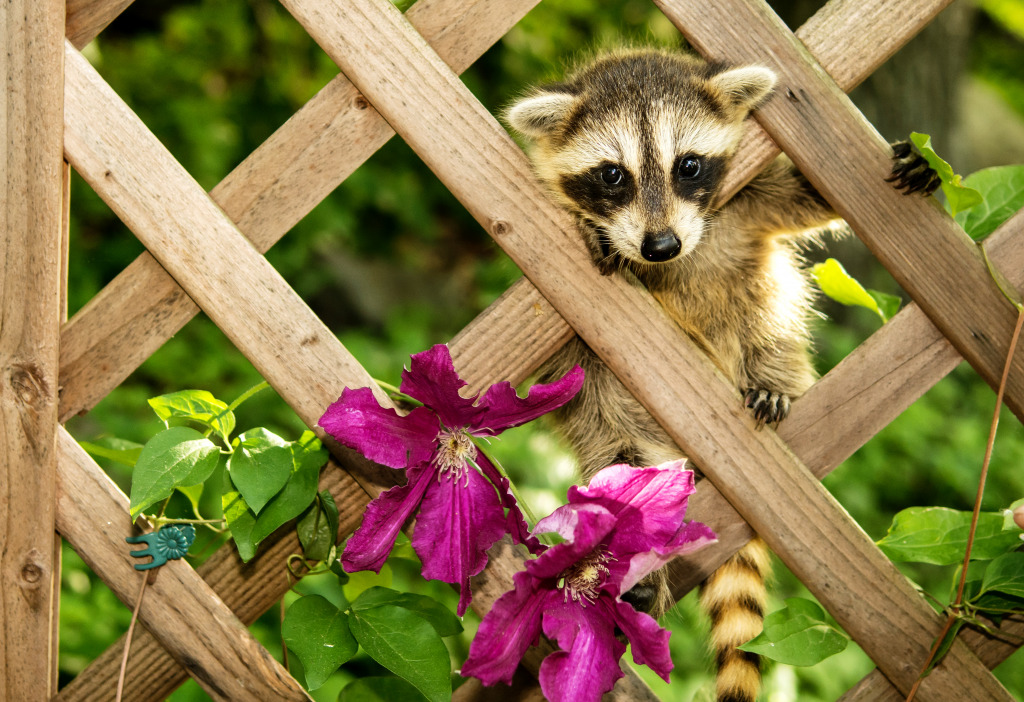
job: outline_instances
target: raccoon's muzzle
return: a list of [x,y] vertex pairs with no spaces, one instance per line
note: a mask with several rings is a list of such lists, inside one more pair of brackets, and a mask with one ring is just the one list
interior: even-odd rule
[[666,262],[676,257],[681,252],[681,241],[672,229],[664,229],[657,232],[646,232],[641,245],[640,253],[645,260],[654,263]]

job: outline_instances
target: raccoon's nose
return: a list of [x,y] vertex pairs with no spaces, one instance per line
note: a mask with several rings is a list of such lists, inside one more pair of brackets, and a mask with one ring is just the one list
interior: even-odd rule
[[681,242],[671,229],[667,229],[657,232],[647,232],[641,246],[641,254],[643,258],[651,262],[664,262],[670,260],[680,253],[681,247]]

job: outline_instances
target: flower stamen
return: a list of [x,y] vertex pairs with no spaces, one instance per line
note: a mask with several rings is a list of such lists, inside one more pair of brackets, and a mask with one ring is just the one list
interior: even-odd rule
[[468,431],[462,427],[451,430],[444,429],[438,434],[435,464],[438,469],[438,480],[440,481],[443,476],[450,475],[456,480],[465,476],[468,484],[467,466],[469,462],[475,459],[477,454],[477,449]]
[[580,602],[582,606],[593,604],[599,593],[599,589],[609,572],[606,564],[610,561],[615,559],[606,549],[598,547],[587,556],[568,568],[559,575],[558,586],[564,593],[563,602],[567,603],[570,598],[575,602]]

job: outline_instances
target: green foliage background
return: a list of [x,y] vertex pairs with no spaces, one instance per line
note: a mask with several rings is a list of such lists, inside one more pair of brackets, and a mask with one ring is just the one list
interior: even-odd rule
[[[409,354],[450,338],[520,275],[517,269],[402,141],[395,138],[292,230],[267,257],[374,376],[394,383]],[[336,67],[274,0],[177,0],[161,3],[135,3],[84,52],[95,66],[205,189],[210,189],[336,74]],[[960,367],[826,479],[826,485],[874,539],[883,536],[893,514],[906,506],[931,504],[971,509],[994,393],[966,367]],[[645,0],[549,0],[541,4],[464,75],[465,83],[495,113],[526,85],[552,77],[592,46],[628,41],[678,44],[678,32]],[[209,320],[200,315],[92,411],[67,424],[77,438],[96,442],[114,436],[142,443],[162,426],[145,404],[148,397],[194,386],[231,400],[261,378]],[[73,179],[69,302],[72,315],[144,249],[78,176]],[[62,582],[60,673],[65,684],[125,631],[130,614],[66,546]],[[969,73],[962,78],[995,86],[1017,124],[995,124],[991,129],[1017,129],[1024,121],[1024,55],[1020,35],[1024,4],[1019,0],[984,0],[971,35]],[[493,447],[539,515],[560,504],[573,477],[572,460],[547,428],[528,426],[508,433]],[[705,693],[712,677],[704,642],[706,628],[690,595],[668,617],[676,666],[671,686],[651,677],[652,686],[665,700],[689,700]],[[812,668],[771,667],[765,677],[772,700],[834,700],[872,668],[869,659],[853,644],[844,653]],[[984,508],[998,510],[1024,495],[1024,434],[1014,416],[1005,412]],[[875,330],[877,322],[869,312],[822,304],[829,317],[817,327],[818,366],[823,374]],[[347,588],[391,585],[431,595],[454,606],[455,596],[444,584],[422,582],[410,552],[400,550],[381,576],[356,575]],[[270,390],[239,410],[239,426],[263,425],[285,436],[298,436],[304,426]],[[362,653],[316,692],[317,699],[334,699],[344,683],[382,671]],[[868,258],[848,269],[870,286],[899,295],[896,284]],[[1024,694],[1024,660],[1018,654],[996,672],[1020,699]],[[278,612],[268,613],[252,628],[276,656],[280,654]],[[948,573],[922,566],[906,571],[938,596],[946,596]],[[781,565],[770,610],[806,591]],[[464,637],[448,639],[456,668],[463,659],[476,624],[468,614]],[[190,681],[172,699],[205,699]],[[208,552],[218,544],[202,533],[193,552]],[[105,466],[126,490],[129,477],[119,466]],[[303,592],[327,591],[321,582],[300,584]],[[216,500],[207,495],[206,512],[217,512]],[[953,135],[933,134],[938,148]]]

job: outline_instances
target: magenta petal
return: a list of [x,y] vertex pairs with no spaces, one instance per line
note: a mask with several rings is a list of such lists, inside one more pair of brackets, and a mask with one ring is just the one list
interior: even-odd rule
[[669,644],[670,632],[660,627],[650,615],[636,611],[633,607],[624,602],[600,598],[597,604],[611,608],[610,614],[631,645],[633,658],[636,663],[642,665],[646,664],[668,683],[669,675],[674,666],[671,658]]
[[437,419],[429,409],[417,408],[405,416],[401,416],[393,409],[381,407],[369,388],[346,389],[339,400],[331,404],[319,421],[319,425],[341,443],[360,452],[372,461],[395,468],[404,468],[427,461],[431,458],[439,428]]
[[411,355],[410,370],[403,370],[400,390],[418,400],[435,412],[447,428],[465,427],[470,425],[484,410],[475,406],[476,397],[463,398],[458,391],[467,384],[456,373],[449,349],[446,345],[439,344],[426,351]]
[[523,514],[511,490],[510,481],[501,474],[484,453],[478,451],[476,459],[478,465],[486,478],[497,488],[502,506],[508,510],[506,518],[506,528],[514,542],[525,545],[532,554],[537,555],[543,552],[545,548],[536,537],[531,534]]
[[600,504],[618,517],[619,523],[609,547],[615,553],[635,553],[666,545],[676,539],[683,523],[689,497],[695,491],[692,471],[681,470],[684,461],[674,461],[657,467],[635,469],[625,465],[612,466],[599,472],[586,488],[571,488],[569,494],[570,504]]
[[481,398],[479,405],[486,410],[472,427],[473,432],[477,434],[495,435],[508,428],[518,426],[560,407],[573,398],[582,386],[584,375],[583,369],[577,366],[560,379],[548,384],[539,384],[531,387],[526,398],[520,398],[515,390],[508,381],[492,385]]
[[464,677],[476,677],[486,685],[493,685],[498,682],[511,683],[514,672],[527,649],[538,642],[541,626],[541,615],[552,598],[559,597],[558,593],[538,588],[538,581],[521,570],[513,576],[514,587],[499,598],[483,619],[471,644],[469,654],[459,673]]
[[428,465],[412,467],[407,472],[408,481],[406,485],[394,487],[382,493],[368,505],[361,525],[352,535],[346,545],[341,559],[343,568],[347,572],[366,570],[380,571],[393,546],[399,530],[420,504],[421,500],[435,473]]
[[541,579],[555,577],[567,568],[591,554],[602,542],[616,523],[616,518],[600,505],[564,505],[539,522],[535,530],[537,533],[552,532],[559,533],[567,541],[550,547],[534,560],[526,562],[527,571],[533,576]]
[[650,550],[638,552],[629,559],[625,570],[622,561],[608,564],[612,574],[609,580],[616,581],[621,572],[621,581],[619,587],[619,594],[629,590],[648,574],[660,568],[676,557],[689,553],[717,541],[717,536],[707,525],[697,522],[689,522],[682,526],[676,535],[667,544],[651,546]]
[[468,578],[481,572],[487,563],[487,550],[505,534],[505,516],[493,486],[475,470],[467,469],[462,477],[453,478],[451,473],[441,473],[439,481],[432,480],[423,499],[411,542],[423,565],[422,573],[425,578],[440,580],[460,586],[461,594],[457,614],[463,616],[471,596]]
[[576,602],[549,607],[543,614],[543,631],[549,637],[555,639],[562,650],[548,655],[541,665],[539,678],[544,695],[552,702],[599,702],[602,695],[612,689],[617,679],[624,675],[617,663],[627,647],[614,637],[614,620],[603,607],[591,605],[584,607]]

